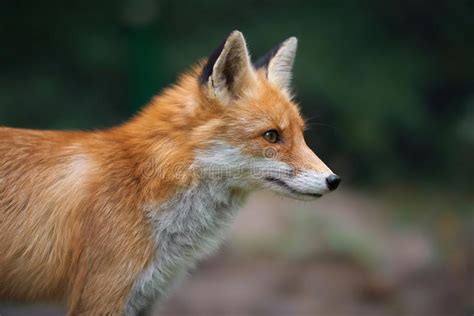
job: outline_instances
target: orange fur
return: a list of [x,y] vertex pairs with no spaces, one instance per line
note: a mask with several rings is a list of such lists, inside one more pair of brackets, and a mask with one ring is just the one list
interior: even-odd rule
[[[198,82],[197,77],[202,66],[198,66],[194,71],[181,77],[179,84],[164,91],[162,95],[155,97],[143,111],[127,123],[109,130],[90,132],[61,132],[0,128],[0,299],[18,300],[49,299],[64,299],[68,301],[70,315],[121,314],[135,278],[150,262],[154,256],[151,228],[142,207],[151,201],[165,201],[179,190],[189,185],[197,177],[190,170],[195,151],[206,146],[217,137],[241,147],[246,154],[260,157],[264,155],[262,148],[272,148],[281,160],[293,166],[296,172],[300,169],[327,170],[326,166],[305,145],[303,137],[303,123],[296,105],[276,87],[267,81],[262,71],[256,72],[255,81],[231,106],[224,107],[207,95]],[[286,141],[283,145],[269,144],[261,136],[265,131],[276,128]]]

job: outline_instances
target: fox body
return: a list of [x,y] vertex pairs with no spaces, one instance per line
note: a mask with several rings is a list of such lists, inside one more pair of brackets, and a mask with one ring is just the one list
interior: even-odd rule
[[200,259],[214,250],[237,210],[251,191],[263,188],[298,199],[314,199],[338,186],[339,180],[305,144],[303,136],[304,123],[291,96],[289,85],[297,42],[295,38],[287,39],[256,63],[252,65],[242,33],[234,30],[208,60],[180,78],[178,83],[153,99],[143,111],[123,125],[107,130],[91,132],[38,131],[0,127],[0,299],[13,300],[61,299],[67,302],[69,315],[135,315],[146,310],[154,301],[163,299],[176,281]]

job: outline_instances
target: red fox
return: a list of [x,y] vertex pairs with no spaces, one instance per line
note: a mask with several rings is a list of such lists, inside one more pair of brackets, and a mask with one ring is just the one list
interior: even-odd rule
[[233,31],[209,58],[181,77],[176,85],[168,88],[131,120],[115,128],[92,132],[41,131],[0,127],[0,300],[63,300],[68,304],[68,315],[136,315],[146,311],[155,301],[162,302],[178,279],[217,246],[226,228],[249,193],[258,189],[267,189],[292,198],[311,200],[337,188],[341,180],[306,146],[303,135],[304,122],[292,97],[290,81],[297,45],[295,36],[287,39],[255,63],[251,62],[244,37],[239,31]]

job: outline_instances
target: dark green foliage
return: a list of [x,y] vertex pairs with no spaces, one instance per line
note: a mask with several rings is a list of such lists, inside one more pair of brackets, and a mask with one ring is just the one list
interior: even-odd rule
[[295,87],[309,126],[308,140],[312,147],[344,177],[360,183],[380,182],[389,180],[434,182],[443,185],[465,186],[473,175],[474,142],[474,8],[470,1],[250,1],[164,1],[138,0],[134,1],[86,0],[75,6],[65,2],[43,1],[6,1],[0,8],[0,124],[36,128],[101,128],[122,122],[198,59],[208,55],[233,28],[243,31],[255,60],[286,37],[294,35],[301,39],[295,72]]

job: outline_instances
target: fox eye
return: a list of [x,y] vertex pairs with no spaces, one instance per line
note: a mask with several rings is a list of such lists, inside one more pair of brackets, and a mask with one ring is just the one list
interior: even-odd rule
[[269,130],[263,134],[264,139],[271,143],[277,143],[279,140],[280,142],[280,137],[277,131],[275,130]]

